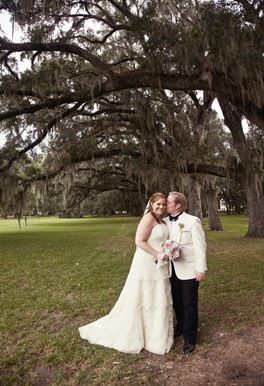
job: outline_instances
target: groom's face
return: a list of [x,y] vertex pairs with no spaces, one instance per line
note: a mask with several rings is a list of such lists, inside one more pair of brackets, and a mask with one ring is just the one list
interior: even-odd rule
[[167,210],[166,208],[167,213],[174,215],[181,211],[180,210],[181,204],[177,203],[175,203],[175,197],[171,195],[169,195],[167,199]]

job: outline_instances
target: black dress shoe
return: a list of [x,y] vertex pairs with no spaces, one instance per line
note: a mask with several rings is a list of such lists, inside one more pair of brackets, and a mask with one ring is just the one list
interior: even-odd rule
[[185,355],[190,353],[194,351],[195,347],[195,344],[185,343],[183,347],[183,354]]

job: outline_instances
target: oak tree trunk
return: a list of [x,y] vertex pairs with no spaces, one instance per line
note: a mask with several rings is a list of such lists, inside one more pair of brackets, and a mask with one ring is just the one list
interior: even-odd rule
[[221,222],[219,217],[218,206],[217,196],[218,192],[213,181],[207,180],[203,188],[203,190],[205,193],[207,199],[208,207],[208,222],[209,228],[210,230],[221,231],[223,230]]
[[237,166],[237,179],[243,187],[246,195],[249,220],[248,230],[245,237],[256,238],[264,238],[264,208],[263,179],[263,157],[261,151],[246,140],[243,130],[240,116],[224,95],[219,95],[218,100],[225,119],[225,123],[230,130],[233,138],[234,145],[240,160],[239,164]]
[[189,191],[188,198],[188,213],[195,216],[199,217],[202,222],[203,217],[201,201],[201,187],[200,183],[197,182],[194,177],[189,176],[188,179],[188,193]]

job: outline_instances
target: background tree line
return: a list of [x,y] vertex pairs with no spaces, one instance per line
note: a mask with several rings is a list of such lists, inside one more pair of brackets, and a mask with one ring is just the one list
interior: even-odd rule
[[[39,203],[49,194],[53,199],[58,196],[59,210],[81,212],[85,209],[107,215],[116,207],[134,214],[141,214],[147,198],[154,191],[182,190],[188,195],[189,211],[201,217],[208,213],[210,229],[221,229],[217,198],[236,201],[237,210],[246,206],[249,217],[247,237],[264,237],[263,153],[264,93],[263,71],[264,19],[262,1],[135,1],[131,0],[65,1],[2,1],[0,8],[9,13],[13,22],[21,26],[23,34],[19,43],[11,41],[2,33],[0,37],[2,71],[0,89],[1,100],[0,129],[5,135],[6,141],[0,152],[0,194],[3,212],[12,206],[20,216],[32,188]],[[216,98],[223,114],[227,132],[211,107]],[[31,61],[31,67],[21,71],[20,63],[27,59]],[[243,119],[247,119],[250,129],[245,133],[242,124]]]

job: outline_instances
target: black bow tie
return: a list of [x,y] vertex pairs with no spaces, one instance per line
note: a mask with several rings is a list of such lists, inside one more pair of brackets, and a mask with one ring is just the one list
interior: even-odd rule
[[169,220],[172,221],[177,221],[179,217],[182,213],[183,212],[179,213],[179,214],[175,216],[169,215]]

